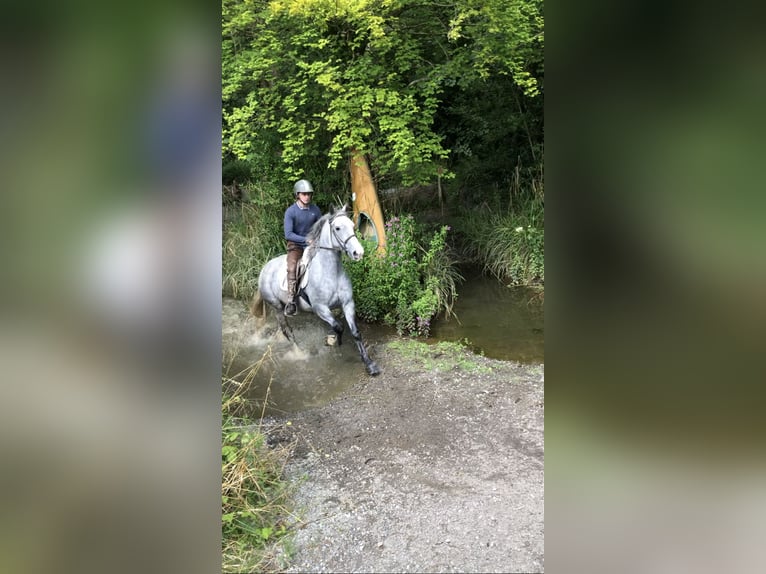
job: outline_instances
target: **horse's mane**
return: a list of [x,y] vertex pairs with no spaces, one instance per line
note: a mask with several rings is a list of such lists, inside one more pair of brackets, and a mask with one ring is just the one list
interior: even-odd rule
[[319,245],[319,241],[322,229],[325,223],[341,212],[346,212],[346,207],[345,205],[341,207],[333,207],[330,212],[327,213],[314,223],[306,237],[309,245],[306,250],[307,252],[307,260],[312,260]]
[[308,243],[312,246],[316,245],[318,243],[324,223],[328,221],[332,217],[334,213],[331,212],[324,215],[318,220],[313,224],[306,237]]

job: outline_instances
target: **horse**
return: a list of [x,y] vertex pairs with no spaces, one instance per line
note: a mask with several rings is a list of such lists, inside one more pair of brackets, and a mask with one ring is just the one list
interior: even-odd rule
[[[332,309],[342,308],[345,319],[368,374],[375,377],[382,371],[369,356],[356,323],[352,284],[342,265],[341,258],[343,250],[353,261],[359,261],[364,256],[364,249],[356,236],[354,223],[347,212],[345,206],[324,215],[313,225],[307,236],[308,245],[299,264],[299,269],[305,265],[304,279],[299,279],[298,311],[312,312],[329,325],[333,331],[327,338],[336,337],[338,346],[342,343],[343,325],[333,316]],[[284,309],[288,299],[286,284],[286,255],[281,255],[268,261],[261,270],[258,280],[258,289],[251,306],[251,313],[257,317],[265,317],[266,302],[275,310],[281,331],[288,340],[295,343],[294,334],[284,314]]]

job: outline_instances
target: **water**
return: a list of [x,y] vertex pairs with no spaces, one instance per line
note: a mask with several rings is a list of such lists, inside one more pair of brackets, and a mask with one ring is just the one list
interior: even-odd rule
[[[331,347],[325,345],[326,324],[313,315],[301,314],[289,319],[299,345],[294,345],[285,339],[279,330],[273,312],[269,308],[265,322],[251,317],[245,303],[230,299],[223,299],[223,317],[224,375],[239,381],[252,377],[250,397],[260,410],[267,396],[266,414],[289,413],[324,404],[367,375],[352,338],[346,329],[343,346]],[[509,288],[489,277],[467,273],[455,308],[458,318],[434,321],[429,342],[467,340],[474,351],[491,358],[541,364],[544,358],[543,310],[539,291],[526,288]],[[373,359],[376,345],[396,337],[395,330],[389,326],[365,324],[359,320],[359,327]]]
[[[265,322],[251,317],[244,303],[229,299],[223,299],[223,336],[224,358],[223,371],[225,375],[238,381],[252,377],[249,396],[260,408],[268,395],[266,414],[293,412],[324,404],[362,378],[368,376],[353,340],[346,327],[342,346],[326,346],[325,341],[328,326],[315,316],[303,313],[289,319],[298,344],[287,341],[279,330],[276,318],[269,308]],[[391,330],[371,325],[359,324],[362,335],[372,354],[377,343],[392,336]]]
[[512,360],[524,363],[544,363],[544,319],[541,293],[538,289],[522,287],[509,287],[490,277],[474,272],[465,273],[466,280],[459,288],[459,296],[454,308],[457,318],[434,321],[431,331],[431,341],[458,341],[467,340],[473,350],[488,357],[503,360]]

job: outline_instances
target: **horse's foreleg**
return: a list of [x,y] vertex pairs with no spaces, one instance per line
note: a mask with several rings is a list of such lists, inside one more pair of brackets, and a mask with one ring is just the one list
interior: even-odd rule
[[375,376],[380,374],[381,370],[375,362],[370,359],[355,320],[355,308],[352,301],[343,306],[344,314],[351,333],[354,338],[356,346],[365,365],[368,375]]
[[342,323],[336,320],[329,307],[314,304],[313,309],[317,316],[329,325],[337,338],[337,344],[342,345],[342,335],[344,329]]

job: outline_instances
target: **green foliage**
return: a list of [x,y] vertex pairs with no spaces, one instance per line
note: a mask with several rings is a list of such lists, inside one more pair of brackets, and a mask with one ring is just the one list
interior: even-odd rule
[[[277,558],[280,544],[284,548],[283,538],[288,534],[286,519],[290,516],[288,505],[290,488],[281,474],[292,447],[272,448],[267,445],[266,436],[261,430],[260,425],[246,413],[251,412],[246,395],[253,376],[252,371],[242,383],[224,377],[222,397],[222,440],[221,444],[222,482],[221,500],[222,506],[222,568],[224,572],[282,572],[282,565]],[[255,364],[254,370],[260,367],[263,359]]]
[[265,435],[257,430],[249,430],[228,417],[224,417],[221,452],[222,458],[222,544],[224,572],[254,571],[255,566],[260,572],[273,560],[273,544],[288,533],[284,519],[290,514],[287,507],[289,491],[287,483],[282,479],[282,469],[286,456],[283,452],[270,450],[265,443]]
[[[471,70],[482,79],[488,79],[495,73],[511,77],[515,85],[519,86],[527,96],[539,95],[543,63],[544,27],[542,0],[461,0],[453,3],[454,12],[449,24],[447,36],[451,41],[459,44],[463,40],[470,46],[470,50],[458,50],[456,54],[459,65]],[[461,59],[470,57],[472,61],[469,66]]]
[[346,170],[345,159],[351,148],[369,154],[374,171],[384,177],[395,177],[403,184],[431,181],[438,172],[444,179],[451,177],[443,133],[435,121],[450,85],[462,90],[508,77],[522,98],[537,99],[542,85],[543,33],[542,2],[538,0],[449,0],[440,4],[414,0],[222,0],[223,131],[225,153],[237,158],[271,162],[278,158],[287,177],[297,178],[310,170]]
[[496,235],[491,238],[487,245],[490,261],[497,261],[497,265],[490,263],[489,270],[498,276],[507,276],[514,285],[527,285],[539,282],[544,282],[544,230],[530,225],[517,225],[513,228],[511,222],[507,219],[496,224]]
[[235,182],[241,184],[251,181],[251,164],[244,160],[231,160],[222,164],[222,181],[224,185],[230,185]]
[[251,184],[248,188],[252,203],[245,203],[229,211],[230,219],[223,224],[223,243],[222,268],[223,280],[222,290],[224,295],[246,300],[252,297],[257,287],[258,270],[271,258],[284,252],[285,247],[283,227],[283,214],[292,197],[290,193],[269,184]]
[[353,285],[357,315],[366,321],[381,321],[395,326],[400,334],[428,336],[432,319],[440,312],[450,313],[457,295],[456,285],[462,278],[457,271],[446,242],[449,226],[443,226],[435,232],[425,248],[420,245],[418,237],[425,233],[418,229],[414,219],[410,214],[388,220],[386,224],[387,249],[385,255],[377,254],[373,243],[364,242],[365,249],[368,254],[359,262],[345,264]]
[[497,204],[508,207],[508,190],[520,191],[523,195],[530,191],[534,181],[539,178],[543,155],[543,97],[529,98],[508,78],[499,77],[490,82],[450,89],[436,121],[445,138],[443,143],[451,149],[450,166],[456,178],[446,183],[448,195],[454,200],[459,199],[459,207],[466,210],[485,203],[493,206]]
[[[427,250],[423,251],[420,267],[421,274],[425,279],[425,291],[423,297],[413,304],[417,315],[426,318],[429,309],[435,309],[433,315],[443,311],[446,317],[452,315],[453,305],[458,296],[457,287],[464,279],[457,269],[457,263],[451,250],[447,248],[447,234],[451,230],[451,226],[441,226],[431,239]],[[422,306],[426,306],[425,310]]]
[[470,212],[455,221],[455,225],[461,238],[463,252],[470,259],[483,266],[485,270],[515,285],[544,284],[544,211],[542,199],[530,200],[516,206],[514,210],[502,213],[488,209]]

